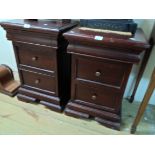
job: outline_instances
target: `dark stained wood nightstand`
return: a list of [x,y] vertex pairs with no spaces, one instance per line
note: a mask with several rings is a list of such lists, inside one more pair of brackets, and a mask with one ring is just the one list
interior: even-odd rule
[[27,102],[35,102],[40,103],[56,111],[61,112],[70,97],[70,91],[68,86],[70,77],[70,66],[68,66],[68,62],[70,61],[70,57],[67,55],[66,50],[68,43],[68,41],[64,38],[62,34],[67,31],[76,26],[76,23],[66,22],[60,22],[60,20],[56,21],[56,20],[52,21],[36,20],[10,20],[12,21],[2,22],[0,24],[7,32],[7,38],[12,41],[16,58],[18,68],[21,82],[21,86],[17,95],[18,99]]
[[80,27],[77,27],[65,33],[64,32],[64,37],[69,41],[69,45],[67,50],[71,57],[72,64],[71,65],[72,69],[71,78],[71,99],[67,105],[65,111],[67,115],[76,117],[81,118],[92,118],[108,127],[120,130],[121,118],[121,108],[122,100],[125,89],[132,66],[134,63],[138,63],[140,59],[139,56],[145,49],[149,48],[149,45],[146,40],[142,31],[143,30],[138,29],[136,33],[134,38],[126,38],[123,36],[115,36],[115,37],[110,34],[106,34],[106,35],[101,32],[93,32],[95,31],[81,29]]

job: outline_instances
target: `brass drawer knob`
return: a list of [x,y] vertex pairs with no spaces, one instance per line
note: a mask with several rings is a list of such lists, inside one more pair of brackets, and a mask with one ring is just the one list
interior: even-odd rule
[[94,100],[96,100],[97,96],[96,95],[92,95],[91,99]]
[[101,72],[97,71],[96,73],[95,71],[95,76],[97,77],[101,76]]
[[35,84],[39,84],[40,82],[40,80],[38,78],[36,81],[35,79]]
[[39,58],[35,56],[33,58],[32,56],[32,61],[35,61]]

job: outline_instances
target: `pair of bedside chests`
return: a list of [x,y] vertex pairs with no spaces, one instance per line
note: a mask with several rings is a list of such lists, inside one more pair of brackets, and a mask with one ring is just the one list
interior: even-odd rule
[[130,72],[134,63],[138,63],[140,59],[140,54],[149,47],[142,31],[139,28],[133,38],[113,37],[109,34],[103,35],[103,33],[84,29],[79,27],[77,23],[73,22],[48,21],[42,20],[34,21],[36,20],[13,20],[6,22],[1,22],[0,24],[6,31],[8,40],[12,41],[13,46],[18,68],[21,84],[17,95],[18,99],[27,102],[36,102],[42,104],[55,111],[60,112],[64,111],[67,115],[79,118],[95,119],[98,122],[108,127],[120,130],[121,118],[121,104],[123,96]]

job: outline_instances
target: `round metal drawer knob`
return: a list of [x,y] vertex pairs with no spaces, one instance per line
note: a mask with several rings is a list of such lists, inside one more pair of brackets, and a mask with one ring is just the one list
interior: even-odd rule
[[36,61],[38,58],[39,57],[32,57],[32,61]]
[[97,96],[96,95],[92,95],[91,99],[94,100],[96,100]]
[[99,77],[100,75],[101,77],[101,72],[97,71],[95,74],[95,76]]
[[40,80],[38,78],[36,81],[35,79],[35,84],[39,84],[40,82]]

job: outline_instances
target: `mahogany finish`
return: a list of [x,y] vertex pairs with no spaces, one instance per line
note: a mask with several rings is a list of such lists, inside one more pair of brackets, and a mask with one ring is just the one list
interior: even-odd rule
[[23,79],[23,83],[26,85],[38,88],[40,89],[49,91],[53,93],[54,94],[56,94],[56,87],[55,78],[51,76],[40,74],[33,72],[29,71],[21,70],[21,72]]
[[[124,75],[127,65],[122,66],[122,63],[110,61],[94,59],[94,58],[85,59],[82,57],[81,57],[77,59],[76,62],[78,66],[77,67],[77,78],[82,79],[88,80],[96,82],[103,84],[111,85],[113,87],[120,87],[121,85],[121,83],[124,77]],[[111,70],[111,72],[108,71]]]
[[70,61],[70,57],[66,53],[66,49],[68,42],[62,35],[63,33],[76,26],[76,23],[55,21],[27,20],[11,20],[13,21],[4,22],[0,23],[3,28],[7,31],[7,38],[13,42],[13,45],[19,72],[21,83],[22,84],[17,95],[18,99],[28,102],[35,102],[40,103],[47,106],[53,110],[61,112],[70,97],[69,82],[68,74],[70,70],[67,62],[65,61]]
[[[87,30],[82,30],[78,27],[64,33],[65,38],[69,41],[68,52],[72,57],[72,61],[71,65],[72,69],[71,78],[71,99],[67,105],[65,111],[66,114],[72,116],[80,118],[92,118],[108,127],[120,130],[121,120],[121,104],[123,96],[130,72],[133,64],[138,63],[140,59],[139,56],[149,45],[146,40],[142,31],[143,30],[138,29],[136,33],[134,38],[123,39],[125,37],[113,37],[107,34],[105,37],[103,33],[89,31]],[[94,39],[99,37],[103,39]]]
[[[17,53],[19,58],[19,62],[21,65],[25,65],[33,67],[36,67],[41,69],[50,70],[54,71],[56,68],[56,58],[55,60],[56,54],[56,49],[52,49],[47,47],[38,47],[38,45],[27,45],[29,46],[18,44],[18,49]],[[47,52],[46,53],[46,54],[43,53]]]

